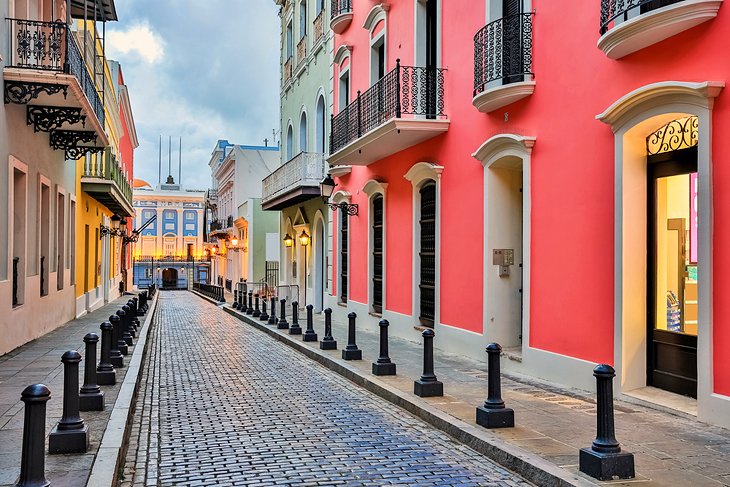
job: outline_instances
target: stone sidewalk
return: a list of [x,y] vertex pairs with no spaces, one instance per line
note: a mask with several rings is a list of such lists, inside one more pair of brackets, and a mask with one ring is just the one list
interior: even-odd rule
[[[428,404],[455,419],[482,430],[492,438],[537,455],[583,480],[594,481],[578,472],[578,449],[590,446],[595,437],[596,423],[596,409],[594,396],[584,391],[565,389],[521,376],[503,375],[503,397],[508,406],[515,410],[516,428],[500,430],[485,430],[475,424],[475,407],[482,404],[486,398],[487,364],[435,349],[435,370],[439,380],[443,382],[445,395],[439,398],[416,398],[413,394],[413,380],[419,378],[422,371],[422,346],[419,333],[414,330],[414,341],[391,337],[389,342],[390,358],[397,366],[397,376],[375,378],[371,373],[371,365],[378,355],[378,335],[372,331],[357,329],[357,344],[363,352],[363,361],[347,361],[341,360],[341,350],[347,345],[347,324],[333,321],[333,336],[338,342],[338,351],[320,351],[318,342],[303,343],[301,337],[288,335],[286,330],[268,329],[285,342],[315,350],[328,358],[331,366],[338,364],[348,368],[366,380],[383,383]],[[616,435],[624,450],[635,454],[637,479],[630,482],[611,482],[611,485],[681,486],[690,485],[694,487],[730,485],[730,431],[707,425],[691,419],[616,400]],[[319,338],[323,337],[323,315],[315,315],[314,326]],[[230,308],[230,302],[224,306],[243,320],[251,320]],[[304,312],[300,312],[300,325],[305,328]],[[434,341],[438,347],[438,335]]]
[[[130,297],[124,296],[79,319],[72,320],[59,328],[0,357],[0,486],[14,485],[19,477],[24,415],[24,405],[20,400],[21,391],[27,386],[34,383],[43,383],[51,389],[51,399],[47,402],[46,431],[47,436],[60,418],[62,413],[63,367],[60,358],[65,351],[76,350],[85,355],[83,337],[92,331],[101,337],[100,324],[124,305]],[[113,386],[102,386],[106,407],[105,411],[82,412],[81,416],[89,426],[90,438],[90,450],[84,454],[62,455],[46,455],[46,477],[54,487],[80,487],[86,485],[98,448],[127,369],[117,369],[117,384]],[[79,385],[83,383],[84,360],[81,361]],[[134,348],[130,346],[130,356]],[[97,347],[97,357],[101,351]],[[129,359],[125,356],[125,365]]]

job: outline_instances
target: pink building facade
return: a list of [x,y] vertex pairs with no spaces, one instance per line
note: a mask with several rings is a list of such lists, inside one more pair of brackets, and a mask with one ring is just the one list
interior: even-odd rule
[[337,185],[332,200],[359,205],[357,216],[330,213],[329,304],[340,318],[355,310],[360,326],[375,329],[378,319],[388,318],[393,334],[419,341],[419,327],[435,327],[437,349],[483,359],[486,343],[497,341],[508,351],[505,368],[574,387],[593,389],[592,367],[599,362],[615,366],[617,393],[678,408],[708,422],[730,426],[730,368],[724,351],[730,346],[730,304],[722,298],[730,289],[730,232],[722,224],[730,210],[730,197],[719,189],[730,183],[730,102],[723,90],[730,68],[716,53],[730,38],[730,14],[719,0],[616,0],[558,2],[523,0],[373,2],[334,0],[330,26],[336,34],[332,69],[334,110],[328,161]]

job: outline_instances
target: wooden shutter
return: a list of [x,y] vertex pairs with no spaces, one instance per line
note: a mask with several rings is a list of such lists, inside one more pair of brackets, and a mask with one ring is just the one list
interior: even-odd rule
[[373,209],[372,228],[372,233],[373,249],[372,253],[373,263],[373,274],[372,279],[373,293],[372,302],[373,310],[377,313],[382,313],[383,289],[383,218],[384,211],[382,195],[378,195],[374,197],[372,204]]
[[426,326],[433,326],[435,313],[435,273],[436,251],[436,188],[435,183],[429,183],[420,190],[420,250],[419,254],[420,262],[420,281],[419,285],[420,297],[420,313],[419,318],[421,323]]

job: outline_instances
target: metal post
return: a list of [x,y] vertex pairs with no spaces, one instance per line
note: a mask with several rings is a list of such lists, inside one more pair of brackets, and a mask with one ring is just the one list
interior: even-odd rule
[[104,321],[100,326],[102,336],[101,337],[101,349],[100,360],[97,369],[97,384],[102,385],[112,385],[116,384],[116,373],[111,362],[111,355],[112,335],[113,325],[108,321]]
[[325,350],[337,350],[337,343],[334,339],[332,335],[332,331],[331,318],[332,312],[331,308],[326,308],[324,311],[325,321],[325,325],[324,338],[320,342],[320,349]]
[[498,343],[491,343],[485,348],[488,355],[488,397],[483,406],[477,407],[476,412],[476,423],[487,428],[497,428],[514,427],[514,411],[506,407],[501,395],[501,384],[500,359],[502,348]]
[[[298,302],[293,300],[292,305],[292,321],[291,325],[289,329],[289,335],[302,335],[302,329],[298,321]],[[306,336],[305,339],[306,342]]]
[[116,314],[119,319],[118,325],[114,323],[115,328],[118,328],[117,335],[118,338],[117,343],[117,347],[123,356],[129,355],[128,346],[124,337],[124,332],[126,320],[126,312],[122,309],[116,311]]
[[267,300],[265,296],[262,296],[262,311],[259,317],[260,321],[267,322],[269,318],[269,316],[267,312]]
[[254,296],[254,300],[255,302],[253,314],[252,316],[256,318],[260,316],[261,312],[259,308],[260,306],[260,298],[259,293],[255,293]]
[[124,367],[123,355],[119,347],[119,334],[121,326],[120,323],[120,317],[116,314],[114,314],[109,317],[109,321],[112,326],[110,357],[110,362],[114,368],[120,368]]
[[401,68],[400,61],[399,57],[396,61],[396,118],[401,118],[402,114],[401,97]]
[[424,341],[423,370],[422,377],[418,380],[414,381],[414,394],[421,397],[443,396],[443,384],[437,378],[434,372],[433,340],[435,336],[434,331],[427,327],[422,333]]
[[134,302],[130,299],[127,304],[130,309],[127,317],[128,321],[128,325],[127,328],[130,335],[133,340],[136,336],[136,331],[137,329],[135,325],[136,317],[137,313],[134,306]]
[[280,299],[280,314],[279,319],[277,323],[277,329],[289,329],[289,324],[286,318],[286,299]]
[[372,373],[379,376],[390,375],[396,375],[396,364],[390,361],[388,347],[388,331],[389,321],[384,319],[379,322],[380,333],[379,348],[379,356],[376,362],[372,363]]
[[593,372],[597,385],[597,435],[590,448],[581,449],[579,455],[579,467],[580,471],[599,480],[628,479],[635,477],[634,457],[632,453],[622,452],[619,443],[615,437],[613,394],[613,379],[615,375],[615,371],[609,364],[596,365]]
[[349,326],[348,327],[348,344],[344,350],[342,350],[342,358],[345,360],[362,360],[362,351],[357,347],[356,340],[356,313],[350,312],[348,315]]
[[303,341],[307,342],[316,341],[318,340],[318,336],[315,332],[313,326],[313,305],[310,304],[306,306],[306,321],[307,319],[306,327],[306,331],[303,337]]
[[99,338],[95,333],[88,333],[83,339],[86,345],[85,349],[84,382],[79,392],[80,408],[81,411],[100,411],[104,410],[104,394],[97,383],[96,364],[96,349]]
[[234,300],[232,304],[232,308],[234,309],[238,309],[238,292],[237,285],[234,289],[233,293],[234,295]]
[[249,291],[248,294],[248,305],[246,310],[246,314],[248,315],[252,315],[254,310],[253,305],[253,291]]
[[44,384],[33,384],[25,388],[20,396],[25,405],[20,476],[16,485],[20,487],[48,487],[51,483],[45,479],[45,436],[46,402],[51,398],[51,391]]
[[358,137],[359,139],[362,135],[361,118],[361,96],[360,98],[361,93],[359,89],[357,92],[357,123]]
[[275,314],[276,302],[277,301],[275,296],[271,296],[271,311],[268,322],[269,325],[276,325],[277,323],[277,319]]
[[76,350],[64,352],[61,359],[64,365],[64,384],[62,417],[49,436],[49,454],[66,453],[84,453],[88,450],[89,442],[88,427],[79,414],[79,364],[81,360],[81,356]]
[[124,313],[122,317],[122,337],[125,343],[128,347],[133,345],[133,340],[130,331],[131,314],[131,310],[128,305],[121,306]]

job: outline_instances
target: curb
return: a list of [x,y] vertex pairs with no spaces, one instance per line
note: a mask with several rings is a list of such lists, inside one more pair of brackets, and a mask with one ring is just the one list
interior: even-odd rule
[[121,386],[108,423],[101,440],[100,446],[93,464],[87,485],[92,486],[111,486],[116,485],[118,472],[123,458],[122,451],[126,443],[128,431],[128,426],[132,418],[132,407],[137,395],[139,378],[142,370],[142,361],[146,351],[146,345],[153,316],[156,311],[159,293],[154,296],[137,339],[130,361],[126,366],[127,372]]
[[[595,484],[552,463],[534,454],[493,436],[486,430],[453,417],[417,397],[405,393],[376,378],[365,375],[355,368],[337,360],[317,349],[311,348],[279,331],[254,320],[227,306],[222,306],[224,311],[253,327],[284,343],[299,352],[371,392],[416,416],[452,437],[459,442],[466,445],[536,485],[564,487],[570,486],[587,487]],[[213,301],[195,292],[208,301]]]

